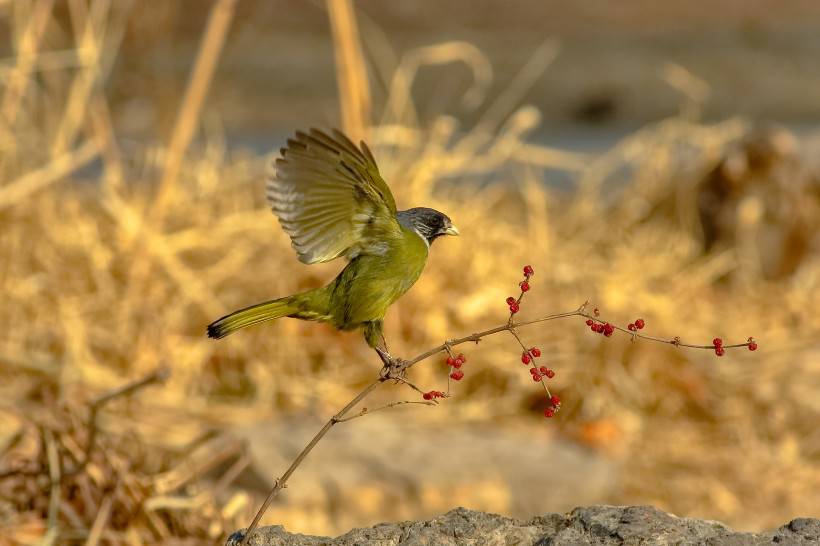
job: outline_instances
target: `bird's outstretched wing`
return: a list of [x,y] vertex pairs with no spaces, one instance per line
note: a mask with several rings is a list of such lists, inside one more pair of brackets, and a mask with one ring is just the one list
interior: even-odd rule
[[295,137],[288,140],[275,164],[275,172],[269,179],[266,187],[268,200],[285,232],[289,235],[300,261],[308,264],[327,261],[343,256],[352,259],[361,254],[383,255],[387,250],[390,240],[401,236],[401,229],[396,218],[396,204],[388,186],[380,175],[372,154],[364,143],[359,148],[341,132],[334,130],[331,135],[312,128],[308,133],[296,132]]

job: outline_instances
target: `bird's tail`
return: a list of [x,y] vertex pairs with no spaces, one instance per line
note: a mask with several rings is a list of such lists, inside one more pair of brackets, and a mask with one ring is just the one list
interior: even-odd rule
[[292,316],[298,313],[301,306],[298,300],[298,296],[287,297],[258,304],[236,311],[221,318],[208,325],[207,330],[208,337],[216,339],[222,338],[242,328],[262,322],[287,316]]

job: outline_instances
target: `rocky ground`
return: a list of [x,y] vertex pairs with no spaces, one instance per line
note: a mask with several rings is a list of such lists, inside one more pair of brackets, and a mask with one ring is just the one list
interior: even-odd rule
[[[591,506],[577,508],[568,514],[548,514],[523,521],[463,508],[458,508],[429,520],[381,524],[368,528],[356,529],[336,538],[322,537],[288,533],[282,526],[263,527],[254,534],[249,544],[259,546],[341,546],[504,545],[552,545],[665,545],[669,544],[742,545],[785,544],[789,545],[820,544],[820,519],[797,518],[772,531],[761,533],[736,532],[719,522],[677,517],[649,506]],[[243,535],[239,531],[228,539],[227,546],[238,545]]]

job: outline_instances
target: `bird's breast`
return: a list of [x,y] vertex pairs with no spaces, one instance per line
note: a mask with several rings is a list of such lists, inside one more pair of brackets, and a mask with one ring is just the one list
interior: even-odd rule
[[337,327],[347,329],[356,327],[365,322],[383,319],[390,305],[405,293],[417,281],[425,266],[427,257],[427,247],[417,234],[411,232],[401,241],[391,242],[389,249],[383,256],[362,255],[352,260],[331,285],[331,305]]

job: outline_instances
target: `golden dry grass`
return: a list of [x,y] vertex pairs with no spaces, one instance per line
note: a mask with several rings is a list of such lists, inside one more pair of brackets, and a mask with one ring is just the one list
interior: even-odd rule
[[[481,98],[488,68],[479,52],[462,43],[446,43],[410,53],[394,77],[386,114],[370,131],[374,151],[401,207],[425,204],[449,213],[463,237],[437,243],[424,277],[387,317],[387,335],[394,353],[412,355],[442,340],[504,321],[504,300],[518,281],[520,266],[530,262],[537,271],[523,317],[569,310],[590,299],[611,319],[624,323],[641,315],[656,335],[706,342],[716,335],[735,342],[754,334],[761,346],[757,352],[734,351],[719,360],[709,353],[592,336],[580,323],[552,323],[526,331],[525,337],[542,348],[558,374],[555,385],[565,402],[559,419],[545,423],[532,408],[536,394],[509,339],[494,339],[469,350],[471,370],[454,400],[420,418],[500,422],[511,417],[554,429],[613,458],[624,468],[623,489],[606,503],[650,503],[680,514],[720,519],[742,529],[764,529],[799,515],[819,516],[820,496],[820,345],[820,261],[814,252],[802,256],[795,272],[773,280],[765,276],[766,234],[784,227],[768,218],[764,191],[751,188],[735,221],[734,245],[703,254],[695,200],[698,185],[750,128],[742,119],[707,126],[681,116],[637,131],[603,154],[588,157],[543,147],[528,140],[539,121],[538,110],[518,104],[523,89],[554,55],[554,44],[545,43],[475,129],[464,132],[447,116],[421,127],[414,118],[410,85],[419,65],[461,60],[477,72],[469,100]],[[173,369],[169,381],[105,410],[99,453],[89,466],[85,511],[51,513],[67,529],[112,543],[157,543],[174,536],[214,540],[247,523],[258,499],[226,486],[213,495],[179,477],[197,458],[191,452],[206,431],[227,429],[246,420],[302,412],[330,415],[373,375],[377,364],[358,334],[342,334],[314,324],[285,320],[244,332],[219,343],[205,338],[203,326],[229,309],[325,283],[340,264],[299,265],[261,196],[267,159],[211,141],[189,151],[146,144],[143,151],[127,157],[117,148],[101,86],[123,26],[116,3],[70,2],[78,46],[65,54],[70,70],[37,72],[57,54],[40,46],[52,2],[42,1],[13,7],[20,55],[4,62],[0,170],[0,379],[3,464],[41,460],[62,438],[69,453],[83,443],[83,406],[97,394],[165,365]],[[22,544],[48,539],[50,489],[40,483],[23,503],[0,484],[0,534]],[[568,170],[578,185],[574,193],[561,192],[541,183],[544,169]],[[414,381],[434,388],[443,374],[435,365],[423,365],[413,370]],[[104,489],[134,486],[132,513]],[[55,423],[74,423],[51,440],[38,443],[38,432]],[[106,505],[118,515],[96,532],[94,522]],[[162,213],[152,212],[160,193]],[[331,525],[314,533],[341,531]]]

